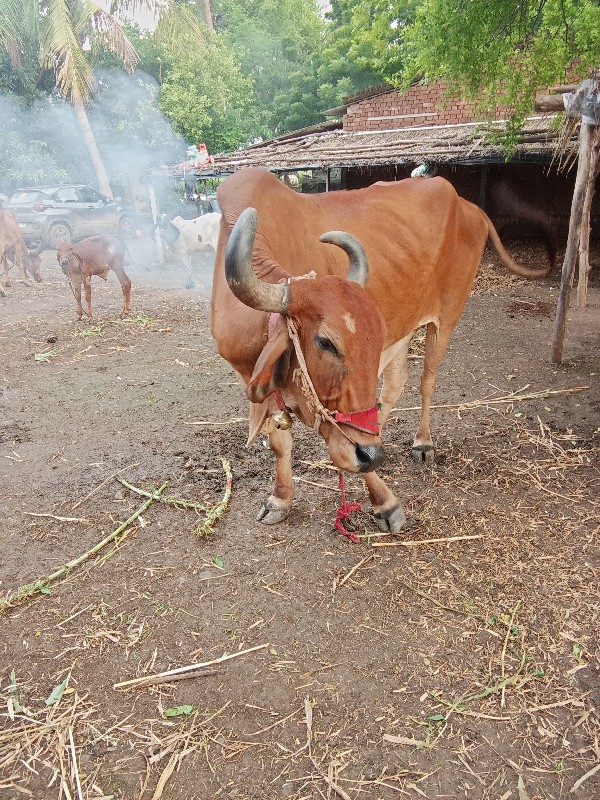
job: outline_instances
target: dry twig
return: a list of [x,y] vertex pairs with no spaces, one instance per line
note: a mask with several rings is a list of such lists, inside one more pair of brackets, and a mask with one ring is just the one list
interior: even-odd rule
[[114,684],[113,689],[130,688],[152,685],[164,681],[164,679],[175,680],[190,677],[192,677],[191,673],[199,672],[207,667],[222,663],[258,650],[266,648],[270,645],[267,643],[230,654],[221,656],[221,657],[207,662],[197,663],[183,667],[177,668],[152,675],[132,679]]

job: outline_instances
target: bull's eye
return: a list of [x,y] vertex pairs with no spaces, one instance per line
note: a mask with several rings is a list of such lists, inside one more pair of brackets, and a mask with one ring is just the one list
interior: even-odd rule
[[330,353],[334,355],[339,355],[338,351],[334,344],[327,337],[321,336],[317,336],[316,339],[317,346],[322,350]]

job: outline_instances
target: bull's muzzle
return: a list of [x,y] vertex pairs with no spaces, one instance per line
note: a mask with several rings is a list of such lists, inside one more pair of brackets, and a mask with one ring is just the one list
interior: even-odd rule
[[365,445],[357,444],[355,448],[356,457],[360,473],[370,472],[379,468],[382,464],[384,460],[384,449],[382,445]]

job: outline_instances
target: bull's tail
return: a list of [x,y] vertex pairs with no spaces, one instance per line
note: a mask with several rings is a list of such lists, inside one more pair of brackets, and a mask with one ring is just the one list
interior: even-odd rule
[[539,270],[534,270],[523,267],[516,263],[510,256],[504,247],[496,230],[492,222],[485,212],[480,209],[488,228],[488,243],[491,244],[502,263],[508,270],[517,275],[528,278],[539,278],[548,276],[552,271],[554,267],[554,258],[549,254],[549,264],[548,268]]

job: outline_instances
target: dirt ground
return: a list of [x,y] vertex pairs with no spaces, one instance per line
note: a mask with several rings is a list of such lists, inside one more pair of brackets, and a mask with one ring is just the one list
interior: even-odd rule
[[[133,316],[120,320],[121,294],[116,278],[92,284],[96,319],[78,323],[73,298],[52,252],[45,253],[43,283],[28,287],[16,281],[0,301],[0,542],[0,797],[154,800],[270,800],[427,798],[431,800],[598,800],[600,796],[599,533],[600,527],[600,248],[595,248],[588,308],[570,310],[562,365],[552,365],[549,359],[559,278],[530,282],[509,277],[487,257],[440,373],[432,421],[437,457],[432,467],[419,467],[409,456],[418,407],[419,351],[413,353],[409,386],[384,434],[387,457],[382,473],[403,500],[409,524],[397,537],[376,535],[360,478],[348,475],[349,497],[365,504],[356,521],[359,545],[339,535],[333,526],[340,499],[337,478],[315,433],[295,423],[294,465],[298,494],[289,520],[271,528],[254,521],[269,488],[274,463],[261,441],[246,450],[248,408],[232,371],[217,355],[208,327],[211,254],[200,256],[197,289],[184,290],[185,275],[176,265],[155,266],[152,243],[133,243]],[[117,683],[199,663],[206,665],[177,680],[114,688]],[[116,479],[143,490],[193,501],[196,507],[154,502],[123,527],[148,501]],[[531,267],[544,259],[541,249],[515,245],[510,252]],[[121,527],[121,533],[81,563],[61,571]],[[228,504],[226,470],[227,458],[233,477]]]

